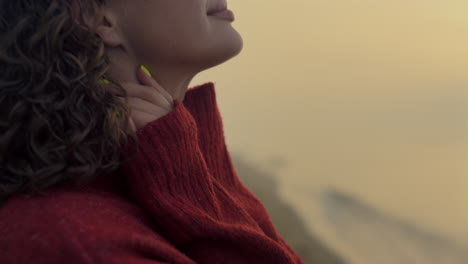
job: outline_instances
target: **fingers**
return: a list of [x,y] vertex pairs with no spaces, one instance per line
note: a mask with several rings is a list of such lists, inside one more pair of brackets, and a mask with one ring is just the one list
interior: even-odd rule
[[[125,96],[117,89],[116,85],[109,83],[110,84],[106,84],[104,87],[109,90],[115,95],[121,97]],[[128,91],[127,92],[128,94]]]
[[162,112],[168,112],[172,109],[171,108],[167,106],[161,106],[153,104],[139,98],[134,97],[128,99],[128,104],[131,110],[138,110],[138,111],[153,115],[153,116],[157,116],[161,115]]
[[[166,113],[170,112],[170,109],[164,108],[150,103],[146,101],[139,98],[133,97],[128,97],[128,104],[130,111],[130,118],[129,120],[130,124],[129,128],[132,133],[134,133],[140,128],[145,126],[146,124],[155,120],[155,117],[159,117],[163,115],[160,113]],[[120,100],[125,102],[125,98],[118,98]]]
[[155,117],[152,115],[145,112],[142,112],[138,110],[134,109],[132,109],[131,113],[132,127],[132,131],[134,132],[138,131],[136,130],[143,127],[147,124],[155,120]]
[[153,78],[149,76],[140,68],[138,68],[137,73],[137,77],[142,84],[148,86],[154,87],[158,91],[164,96],[169,104],[172,104],[173,100],[172,96]]
[[[166,98],[157,91],[153,89],[150,89],[146,86],[139,85],[134,83],[121,83],[121,85],[126,91],[129,99],[133,97],[146,101],[150,103],[164,108],[168,108],[172,106],[172,102],[169,103]],[[105,87],[112,91],[112,92],[118,96],[123,96],[122,94],[118,94],[117,89],[114,84],[110,84]]]
[[133,121],[133,117],[132,117],[129,119],[130,123],[130,128],[133,133],[134,133],[138,130],[137,129],[135,122]]
[[[138,83],[128,82],[121,82],[117,84],[109,83],[104,87],[120,98],[117,98],[127,104],[130,110],[130,125],[129,129],[134,133],[139,129],[149,123],[169,113],[175,107],[173,98],[155,79],[149,76],[139,67],[136,74],[137,75]],[[121,86],[126,94],[126,97],[120,89],[116,86]]]

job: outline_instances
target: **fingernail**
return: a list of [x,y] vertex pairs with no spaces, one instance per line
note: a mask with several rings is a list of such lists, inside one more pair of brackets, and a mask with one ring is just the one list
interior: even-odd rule
[[141,65],[140,69],[141,67],[141,71],[142,69],[148,76],[152,77],[150,73],[147,68],[143,65]]
[[98,84],[109,84],[110,82],[108,80],[104,79],[99,79],[98,82]]

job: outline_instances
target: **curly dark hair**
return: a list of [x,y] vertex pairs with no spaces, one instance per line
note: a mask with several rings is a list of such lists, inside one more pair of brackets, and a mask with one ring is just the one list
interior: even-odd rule
[[[89,183],[99,175],[113,172],[120,166],[121,162],[119,153],[121,145],[131,139],[139,146],[138,139],[135,134],[129,132],[130,116],[127,94],[124,88],[106,75],[109,67],[109,59],[105,53],[105,47],[101,38],[96,32],[97,23],[90,26],[86,23],[85,15],[97,15],[97,21],[102,21],[99,11],[105,0],[0,0],[0,205],[16,193],[41,194],[45,188],[62,184],[76,186],[80,186]],[[100,79],[105,79],[115,85],[122,97],[117,96],[100,83]]]

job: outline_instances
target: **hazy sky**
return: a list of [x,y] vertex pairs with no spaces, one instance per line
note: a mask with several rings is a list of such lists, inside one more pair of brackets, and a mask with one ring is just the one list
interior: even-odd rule
[[307,201],[293,198],[295,192],[318,192],[331,186],[350,193],[387,212],[455,239],[468,241],[468,146],[467,142],[468,100],[468,1],[464,0],[268,0],[244,1],[228,0],[228,5],[237,18],[231,25],[243,36],[244,49],[237,57],[198,76],[193,80],[192,85],[214,80],[224,124],[226,138],[231,152],[238,152],[267,169],[269,160],[277,157],[284,158],[287,163],[280,176],[285,196],[307,215]]

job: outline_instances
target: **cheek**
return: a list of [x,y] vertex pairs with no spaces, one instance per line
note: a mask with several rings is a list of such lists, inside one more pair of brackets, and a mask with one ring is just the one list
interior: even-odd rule
[[190,56],[213,40],[213,22],[207,15],[206,0],[156,0],[153,5],[143,6],[138,12],[132,13],[132,18],[126,28],[126,31],[131,48],[139,58],[157,58],[162,59],[170,57]]
[[158,49],[162,52],[182,52],[189,47],[205,41],[209,38],[210,26],[207,15],[203,13],[191,11],[188,8],[171,16],[154,17],[148,22],[141,25],[138,36],[133,36],[140,42],[138,46],[143,49]]

